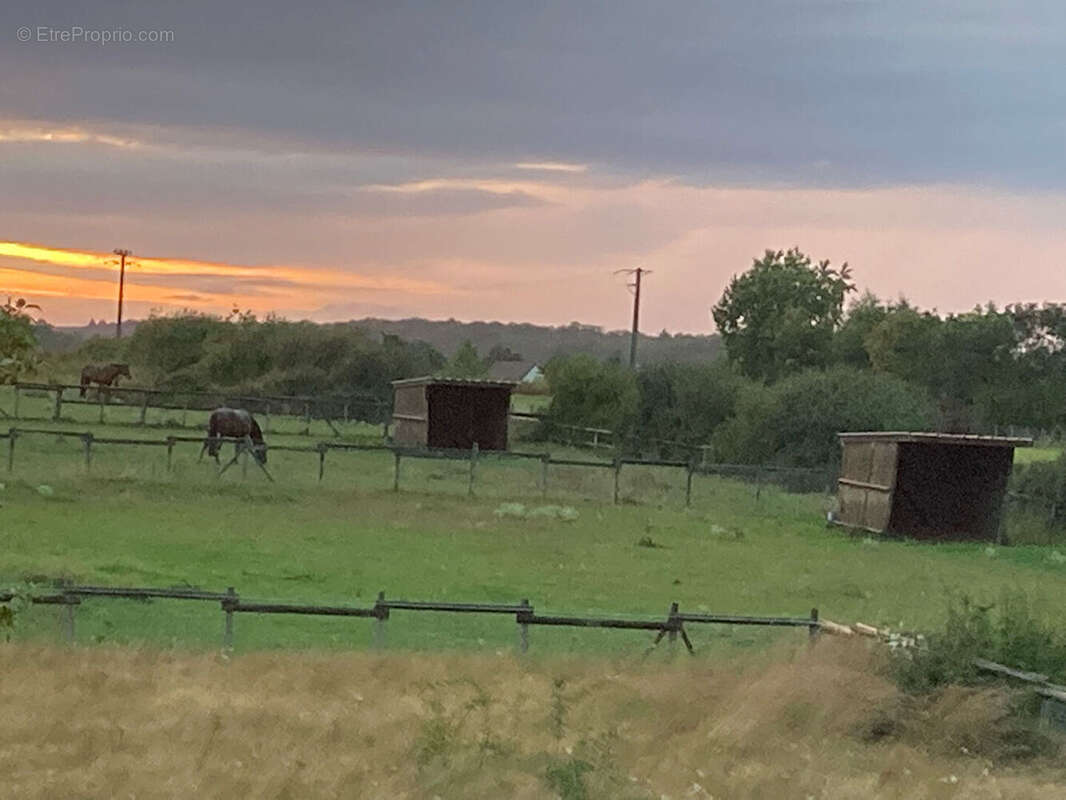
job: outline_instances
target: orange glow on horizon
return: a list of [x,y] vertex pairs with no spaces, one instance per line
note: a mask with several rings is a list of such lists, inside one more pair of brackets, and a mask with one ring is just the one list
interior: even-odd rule
[[[127,282],[136,283],[137,275],[207,276],[252,279],[256,278],[285,280],[310,289],[391,291],[419,294],[439,294],[451,292],[450,288],[437,283],[394,277],[370,276],[347,272],[335,268],[279,266],[252,266],[172,258],[142,257],[135,253],[127,265]],[[117,259],[110,253],[54,248],[41,245],[0,240],[0,255],[25,260],[78,269],[118,271]],[[283,290],[287,297],[294,290],[289,287]]]

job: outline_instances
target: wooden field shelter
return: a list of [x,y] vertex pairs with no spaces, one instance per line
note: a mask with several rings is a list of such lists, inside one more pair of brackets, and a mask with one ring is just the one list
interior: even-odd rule
[[416,447],[470,449],[476,444],[480,450],[506,450],[508,446],[508,428],[511,394],[517,384],[512,382],[428,377],[394,381],[393,442],[398,445]]
[[916,432],[857,432],[839,434],[843,454],[837,492],[839,509],[836,521],[845,526],[923,540],[978,540],[1001,542],[1003,509],[1015,448],[1032,446],[1032,439]]

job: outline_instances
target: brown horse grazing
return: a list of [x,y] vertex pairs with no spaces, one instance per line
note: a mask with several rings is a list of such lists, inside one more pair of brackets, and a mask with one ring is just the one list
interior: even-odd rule
[[113,383],[117,386],[117,380],[120,376],[131,377],[128,364],[115,363],[100,365],[87,365],[82,369],[80,379],[80,396],[84,397],[87,389],[91,383],[110,387]]
[[[219,463],[218,454],[222,445],[221,437],[238,438],[248,437],[253,444],[251,452],[260,465],[267,463],[267,449],[260,427],[247,410],[222,407],[211,412],[208,427],[208,436],[204,443],[200,456],[201,461],[205,451]],[[242,444],[237,443],[238,451]]]

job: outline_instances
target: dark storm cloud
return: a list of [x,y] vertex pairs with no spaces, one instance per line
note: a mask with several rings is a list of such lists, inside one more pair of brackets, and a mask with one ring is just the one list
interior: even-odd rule
[[[1059,157],[1066,124],[1066,85],[1059,79],[1066,64],[1066,7],[1057,2],[867,2],[795,0],[746,4],[733,2],[377,3],[180,3],[154,9],[143,3],[97,2],[91,9],[62,2],[14,1],[0,9],[0,109],[11,118],[216,126],[325,147],[431,154],[448,159],[513,161],[547,158],[596,163],[627,174],[680,174],[686,181],[842,185],[945,181],[1059,188],[1066,186],[1066,163]],[[174,30],[171,44],[83,45],[14,41],[18,25],[62,27],[77,24],[85,27]]]

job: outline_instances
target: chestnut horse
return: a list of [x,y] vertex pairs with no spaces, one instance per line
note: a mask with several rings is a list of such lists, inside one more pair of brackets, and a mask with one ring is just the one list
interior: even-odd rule
[[83,367],[80,377],[80,396],[85,397],[87,389],[92,382],[101,387],[105,386],[109,387],[113,384],[117,385],[117,380],[120,376],[131,377],[128,364],[118,363],[112,363],[103,365],[91,364]]

